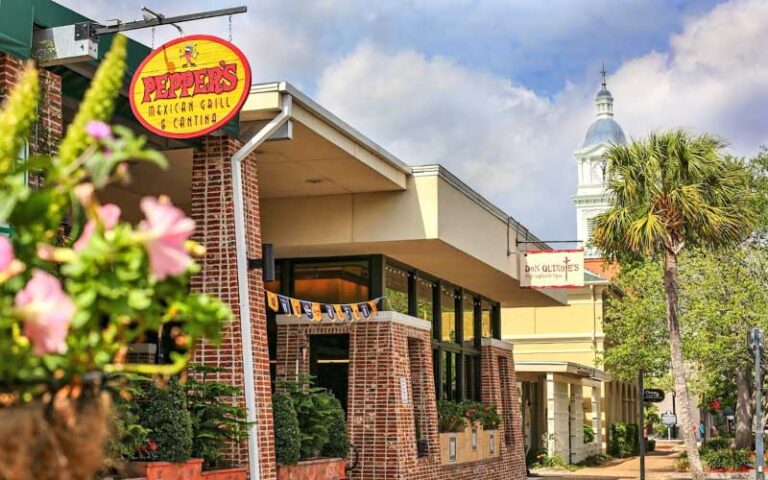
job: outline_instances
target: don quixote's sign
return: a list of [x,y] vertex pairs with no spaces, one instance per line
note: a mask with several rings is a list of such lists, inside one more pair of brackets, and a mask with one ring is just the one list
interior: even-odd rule
[[220,128],[238,114],[249,93],[251,78],[250,66],[242,52],[231,43],[217,37],[206,35],[192,35],[170,41],[151,53],[139,66],[133,77],[129,92],[131,106],[135,116],[148,130],[163,136],[173,138],[190,138],[204,135]]

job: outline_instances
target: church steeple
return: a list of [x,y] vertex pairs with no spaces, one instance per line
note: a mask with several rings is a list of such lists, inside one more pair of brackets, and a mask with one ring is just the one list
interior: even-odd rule
[[601,84],[602,88],[598,93],[596,97],[595,102],[597,109],[597,117],[602,118],[613,117],[613,98],[610,92],[607,88],[607,84],[606,80],[607,74],[604,63],[603,63],[601,71],[602,80]]

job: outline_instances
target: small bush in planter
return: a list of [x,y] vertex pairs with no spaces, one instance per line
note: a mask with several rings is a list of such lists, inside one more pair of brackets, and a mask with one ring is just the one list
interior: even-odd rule
[[192,432],[192,456],[196,458],[203,458],[205,468],[209,469],[230,466],[223,463],[224,449],[229,443],[238,443],[246,438],[248,434],[247,409],[231,404],[231,399],[241,396],[242,390],[238,387],[223,383],[209,380],[209,375],[221,371],[220,368],[197,365],[190,365],[190,371],[199,374],[199,378],[190,377],[184,386],[188,410],[191,418]]
[[339,458],[346,458],[350,449],[350,445],[347,428],[346,415],[339,400],[334,397],[332,401],[332,406],[333,410],[330,419],[328,442],[324,446],[322,450],[322,455],[326,457]]
[[466,428],[467,422],[464,411],[458,403],[450,401],[440,400],[437,405],[438,415],[438,429],[440,433],[461,432]]
[[298,418],[290,395],[280,392],[273,394],[272,401],[275,437],[275,443],[276,459],[278,464],[287,465],[295,464],[300,460],[301,448],[301,441]]
[[708,468],[712,469],[734,471],[738,471],[750,465],[749,451],[742,449],[722,448],[724,449],[712,449],[702,451],[702,459]]
[[187,408],[185,393],[181,385],[176,380],[172,380],[162,388],[151,384],[147,385],[139,400],[137,411],[141,425],[151,430],[150,438],[157,447],[157,460],[173,462],[184,462],[192,457],[192,424],[191,417]]

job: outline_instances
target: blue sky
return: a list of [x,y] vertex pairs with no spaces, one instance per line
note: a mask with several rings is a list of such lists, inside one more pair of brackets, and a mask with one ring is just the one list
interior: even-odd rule
[[[599,86],[598,71],[603,60],[609,71],[609,86],[616,99],[616,118],[630,137],[638,137],[654,129],[678,126],[721,134],[732,142],[732,153],[751,156],[768,137],[768,11],[768,0],[692,1],[670,0],[554,0],[476,1],[392,0],[373,2],[354,0],[283,1],[135,0],[61,0],[64,4],[98,20],[139,18],[142,4],[168,15],[247,4],[250,12],[233,18],[233,39],[249,56],[255,81],[289,80],[378,143],[411,164],[442,163],[471,186],[546,239],[574,238],[575,213],[570,196],[575,192],[575,161],[572,155],[594,117],[593,97]],[[226,18],[184,24],[185,33],[210,33],[228,37]],[[156,30],[156,45],[177,35],[168,27]],[[152,34],[145,30],[132,35],[149,44]]]

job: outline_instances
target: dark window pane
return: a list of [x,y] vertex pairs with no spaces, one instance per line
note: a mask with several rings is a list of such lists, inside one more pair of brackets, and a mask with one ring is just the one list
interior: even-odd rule
[[442,286],[440,294],[441,314],[441,329],[440,340],[443,342],[456,342],[456,333],[455,290],[449,286]]
[[385,294],[386,298],[385,309],[394,311],[405,314],[409,314],[408,307],[408,283],[409,273],[402,269],[389,265],[385,266]]
[[474,313],[474,299],[472,295],[465,291],[462,297],[462,307],[463,329],[462,329],[464,337],[463,338],[465,346],[474,346],[474,324],[475,320]]
[[296,264],[294,268],[294,287],[295,297],[308,301],[330,303],[349,303],[369,300],[369,266],[368,261],[351,261],[347,262],[325,262]]
[[417,278],[417,316],[418,318],[432,322],[434,310],[433,299],[433,289],[434,285],[431,281],[419,278]]
[[478,389],[479,373],[479,367],[480,357],[477,355],[464,355],[465,369],[465,389],[467,398],[473,400],[479,401],[480,397]]

